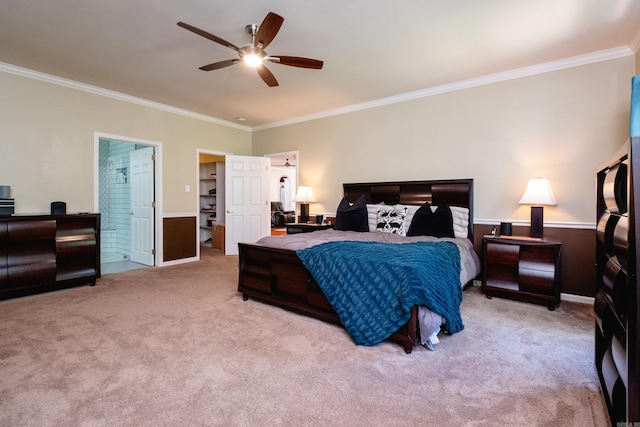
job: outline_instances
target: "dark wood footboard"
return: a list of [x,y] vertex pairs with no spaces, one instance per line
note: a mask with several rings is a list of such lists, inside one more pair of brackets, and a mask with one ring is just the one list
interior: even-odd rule
[[[249,244],[239,243],[239,274],[238,291],[242,293],[245,300],[251,298],[287,309],[305,315],[342,326],[340,320],[318,285],[311,275],[293,251],[272,248]],[[403,346],[406,353],[411,353],[414,345],[419,340],[418,309],[414,306],[411,311],[411,316],[409,321],[389,338],[390,341],[396,342]]]

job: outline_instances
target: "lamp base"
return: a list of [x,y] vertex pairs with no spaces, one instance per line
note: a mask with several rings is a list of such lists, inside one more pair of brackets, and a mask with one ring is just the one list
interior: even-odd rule
[[543,238],[543,206],[531,206],[531,218],[530,237],[535,238]]
[[299,222],[302,223],[307,223],[309,220],[309,204],[307,203],[301,203],[300,206],[300,211]]

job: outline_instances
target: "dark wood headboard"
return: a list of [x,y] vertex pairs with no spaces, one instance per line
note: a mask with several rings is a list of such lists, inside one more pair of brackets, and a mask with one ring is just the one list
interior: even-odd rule
[[363,193],[368,204],[384,203],[388,205],[398,204],[413,205],[421,205],[426,202],[437,205],[445,201],[448,205],[469,208],[469,237],[473,242],[473,179],[453,179],[449,180],[437,180],[415,181],[359,183],[343,183],[344,197],[353,204]]

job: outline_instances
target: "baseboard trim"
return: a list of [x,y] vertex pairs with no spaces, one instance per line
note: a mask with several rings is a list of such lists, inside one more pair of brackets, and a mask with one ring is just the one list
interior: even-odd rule
[[594,298],[580,295],[569,294],[565,293],[561,293],[561,301],[564,301],[580,303],[592,305],[594,304]]
[[164,261],[157,266],[162,267],[163,267],[181,264],[193,262],[197,261],[200,259],[197,257],[190,257],[186,258],[183,258],[174,260]]
[[[561,293],[561,301],[573,302],[592,305],[594,304],[594,298],[585,296],[565,293]],[[476,279],[472,281],[472,285],[476,287],[481,287],[482,281]]]

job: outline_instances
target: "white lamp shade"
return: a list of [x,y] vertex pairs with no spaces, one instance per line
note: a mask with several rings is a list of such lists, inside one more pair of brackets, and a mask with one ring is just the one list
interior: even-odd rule
[[550,181],[549,179],[541,178],[529,179],[524,195],[523,195],[518,204],[540,205],[555,205],[557,204],[552,191]]
[[294,202],[305,203],[316,202],[316,200],[314,196],[312,188],[308,186],[299,186],[296,194],[294,198]]

